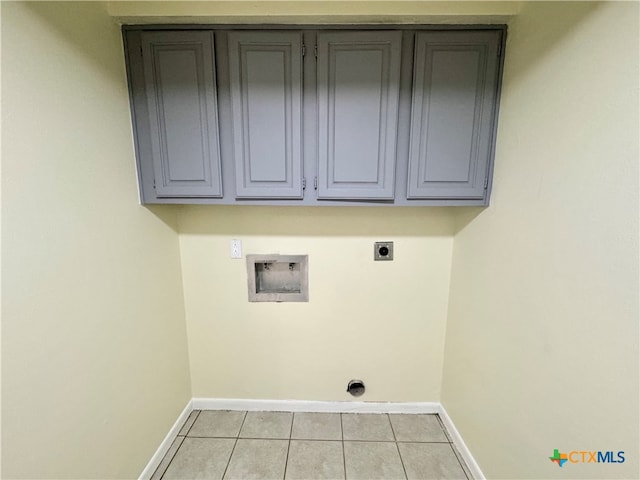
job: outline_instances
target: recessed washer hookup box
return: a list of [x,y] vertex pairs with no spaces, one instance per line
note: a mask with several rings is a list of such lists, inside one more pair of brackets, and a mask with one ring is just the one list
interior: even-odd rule
[[249,302],[308,302],[309,297],[308,288],[308,255],[281,255],[277,254],[261,255],[247,255],[248,297]]

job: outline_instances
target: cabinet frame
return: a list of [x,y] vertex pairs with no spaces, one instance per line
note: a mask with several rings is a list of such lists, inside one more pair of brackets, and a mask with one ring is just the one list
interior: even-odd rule
[[[237,199],[266,198],[303,198],[302,110],[302,34],[293,31],[245,32],[234,31],[228,34],[231,100],[233,113],[234,154],[236,179],[235,194]],[[278,139],[282,151],[265,155],[261,144],[272,139],[266,138],[262,129],[271,128],[272,123],[283,131],[273,128],[266,134],[283,135]],[[259,90],[250,76],[255,75],[257,66],[270,74],[271,85],[267,94]],[[272,174],[254,164],[261,159],[271,164]],[[281,94],[282,104],[266,105],[265,99],[275,98]],[[270,116],[282,115],[282,125],[271,121]],[[254,118],[250,115],[253,110]]]
[[[496,72],[499,48],[499,37],[491,32],[417,32],[416,39],[413,91],[408,183],[408,199],[415,199],[468,197],[482,199],[486,193],[490,156],[491,138],[486,133],[491,131],[494,116]],[[453,122],[458,131],[465,129],[469,130],[468,144],[447,141]],[[460,83],[467,83],[473,79],[473,85],[468,85],[464,91],[455,98],[450,95],[451,89],[460,89]],[[449,68],[443,71],[437,69],[438,59]],[[456,68],[468,71],[467,75],[456,74]],[[432,115],[430,111],[439,109],[442,115]],[[442,161],[443,150],[447,152],[446,161]],[[441,179],[443,170],[448,172]],[[466,109],[465,115],[459,113]],[[449,99],[442,101],[448,95]]]
[[[506,25],[398,25],[392,24],[354,25],[239,25],[217,24],[213,25],[127,25],[122,27],[125,49],[136,154],[141,203],[148,204],[290,205],[314,206],[488,206],[492,185],[495,142],[507,29]],[[398,109],[397,159],[393,200],[319,200],[314,185],[318,181],[315,173],[318,165],[317,145],[316,64],[314,52],[317,33],[325,30],[396,30],[402,32],[402,45],[400,75],[400,93]],[[409,142],[411,123],[411,95],[412,89],[415,33],[423,31],[450,31],[454,30],[477,31],[498,31],[500,36],[494,115],[492,121],[489,161],[487,168],[487,182],[484,197],[473,199],[437,198],[411,200],[407,198]],[[221,142],[223,198],[158,198],[153,188],[153,178],[149,174],[150,145],[145,136],[148,132],[148,121],[145,122],[146,102],[144,95],[144,72],[139,67],[140,32],[149,30],[207,30],[213,32],[215,39],[216,71],[217,77],[220,138]],[[235,195],[235,167],[232,156],[233,130],[231,118],[229,75],[227,47],[227,33],[234,31],[266,31],[270,30],[292,30],[302,32],[305,55],[302,60],[303,64],[302,121],[304,127],[302,137],[304,190],[302,199],[237,199]]]
[[[395,179],[400,69],[402,34],[397,31],[385,31],[365,32],[359,31],[337,32],[319,32],[317,44],[318,152],[318,199],[323,200],[331,199],[364,200],[393,200]],[[341,135],[341,127],[345,124],[363,124],[369,131],[360,128],[360,137],[371,133],[375,124],[375,141],[372,149],[370,138],[358,138],[355,146],[349,136]],[[378,98],[376,102],[351,101],[348,95],[363,95],[359,90],[351,87],[355,75],[359,81],[366,81],[369,88],[363,93],[370,97],[373,92]],[[375,66],[376,59],[379,63],[379,69],[364,74],[348,67],[355,65],[361,68]],[[343,163],[354,156],[358,159],[360,170],[349,167]],[[338,104],[337,98],[350,103],[347,108]],[[363,102],[369,107],[358,113],[358,108]],[[345,119],[340,119],[335,111],[344,112]],[[347,61],[339,61],[340,55],[347,56]],[[339,145],[338,137],[347,145]],[[341,78],[346,85],[338,83]],[[370,172],[363,172],[366,167]]]

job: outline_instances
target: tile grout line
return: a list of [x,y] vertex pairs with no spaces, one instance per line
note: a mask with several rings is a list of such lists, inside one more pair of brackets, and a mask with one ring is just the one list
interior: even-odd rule
[[466,464],[467,463],[462,460],[460,455],[455,446],[452,442],[449,445],[453,452],[459,464],[462,469],[464,474],[467,479],[468,480],[473,480],[473,477],[468,469],[468,468]]
[[286,478],[286,474],[288,465],[289,454],[290,450],[292,433],[293,429],[293,425],[295,420],[295,412],[292,412],[291,423],[291,425],[289,435],[287,451],[285,462],[285,466],[283,476],[283,480],[287,479]]
[[[202,410],[198,410],[193,421],[187,430],[184,435],[184,437],[187,437],[189,433],[192,429],[198,419],[200,414],[201,414]],[[189,419],[188,417],[187,422]]]
[[470,473],[468,473],[466,465],[464,465],[454,445],[453,444],[449,444],[449,446],[453,452],[467,480],[474,480],[472,479],[474,478],[470,477]]
[[473,480],[471,473],[466,463],[461,457],[453,441],[453,440],[444,424],[442,419],[439,414],[436,414],[436,417],[448,441],[449,445],[453,452],[467,480]]
[[440,417],[440,415],[436,413],[436,419],[437,419],[440,426],[444,433],[448,443],[453,443],[453,441],[451,437],[444,424],[444,423]]
[[243,419],[235,439],[234,445],[232,449],[226,466],[221,478],[224,479],[225,475],[228,470],[234,452],[237,445],[240,434],[241,431],[246,419],[248,411],[246,411],[245,410]]
[[387,418],[389,422],[394,439],[394,443],[399,456],[405,477],[405,479],[409,479],[408,478],[406,470],[402,456],[400,451],[397,439],[393,425],[389,414],[386,414]]
[[[172,443],[171,448],[176,441],[181,438],[182,439],[169,460],[166,466],[160,474],[159,472],[159,480],[163,478],[181,447],[189,432],[193,427],[199,416],[202,410],[193,410],[187,418],[182,426],[178,432],[178,434]],[[189,421],[191,416],[195,411],[196,413],[191,424],[187,430],[184,435],[178,435]],[[164,457],[154,473],[151,478],[153,479],[158,471],[162,464]],[[166,456],[169,452],[164,456]]]
[[[174,442],[181,438],[180,444],[178,445],[173,454],[167,463],[166,467],[163,470],[161,474],[159,474],[159,480],[163,480],[162,479],[166,473],[174,459],[181,447],[183,443],[186,438],[186,436],[176,436],[176,438]],[[162,460],[161,463],[158,467],[154,473],[151,478],[155,477],[155,476],[162,464]],[[166,454],[165,457],[166,459]]]
[[341,442],[343,457],[343,468],[344,476],[345,480],[347,476],[346,463],[345,445],[344,438],[343,417],[343,413],[339,413],[340,417],[341,435]]
[[[279,437],[246,437],[224,436],[190,436],[187,438],[197,438],[201,439],[205,438],[218,439],[232,439],[239,438],[245,440],[287,440],[287,438]],[[406,440],[399,440],[395,442],[400,444],[404,443],[427,444],[451,444],[451,442],[443,441],[428,441]],[[340,439],[314,438],[292,438],[292,440],[312,442],[332,442],[341,441]],[[345,440],[350,442],[365,443],[394,443],[395,440]],[[180,436],[186,438],[188,437]]]

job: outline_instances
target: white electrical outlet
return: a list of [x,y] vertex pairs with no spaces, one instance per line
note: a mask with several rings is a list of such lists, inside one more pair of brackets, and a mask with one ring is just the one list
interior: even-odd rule
[[241,259],[242,257],[242,241],[238,239],[232,239],[230,243],[230,257],[234,259]]

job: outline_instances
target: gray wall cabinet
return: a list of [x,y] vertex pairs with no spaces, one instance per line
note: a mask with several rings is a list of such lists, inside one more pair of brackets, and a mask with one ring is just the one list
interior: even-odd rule
[[222,197],[216,94],[213,41],[213,32],[145,32],[142,36],[141,52],[144,70],[152,161],[156,196],[161,197],[186,197],[195,196]]
[[408,199],[438,198],[484,198],[489,174],[488,166],[491,154],[494,111],[496,100],[497,71],[500,36],[495,32],[418,32],[416,37],[408,182]]
[[322,32],[317,35],[317,67],[319,138],[318,179],[318,199],[393,199],[396,149],[402,32],[397,31],[367,32]]
[[230,32],[228,38],[230,83],[233,118],[233,137],[236,189],[236,198],[302,198],[302,35],[298,32]]
[[396,205],[401,206],[488,205],[491,188],[496,125],[506,27],[501,25],[469,26],[286,26],[277,27],[144,25],[123,27],[141,197],[142,203],[168,203],[270,205]]

